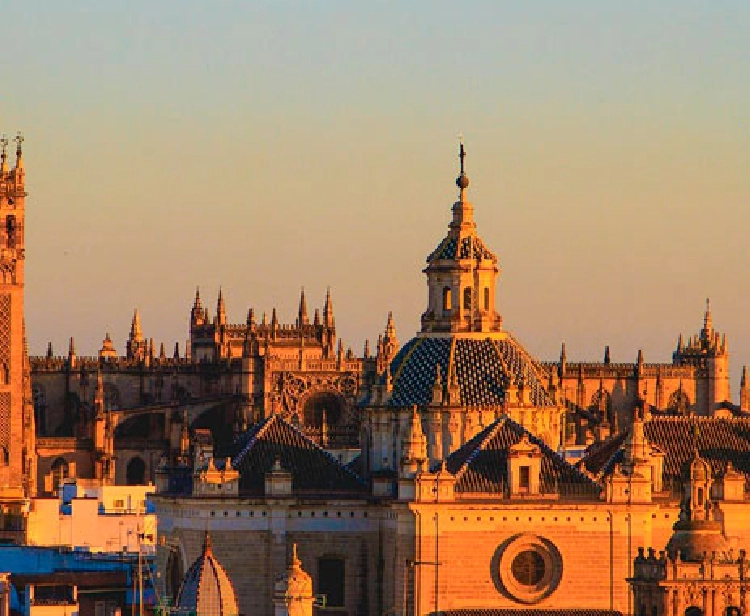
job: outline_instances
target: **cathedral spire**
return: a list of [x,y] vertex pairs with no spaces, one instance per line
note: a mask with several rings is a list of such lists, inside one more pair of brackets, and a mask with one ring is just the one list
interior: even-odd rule
[[226,309],[222,291],[221,287],[219,287],[217,302],[217,312],[216,317],[218,325],[226,325]]
[[6,174],[8,169],[7,166],[7,149],[9,141],[5,135],[1,135],[0,138],[0,177]]
[[298,317],[298,326],[309,325],[309,320],[307,312],[307,307],[305,294],[304,287],[302,287],[301,292],[299,304]]
[[710,304],[710,300],[708,297],[706,300],[706,308],[704,316],[704,325],[703,329],[701,333],[704,341],[711,342],[713,337],[713,332],[712,317]]
[[16,164],[15,166],[16,170],[23,170],[22,145],[24,138],[21,132],[18,132],[14,140],[16,143]]
[[131,325],[130,336],[131,341],[142,341],[143,339],[140,317],[139,311],[136,307],[133,317]]
[[328,328],[333,328],[335,325],[335,319],[333,313],[333,308],[331,294],[331,290],[330,285],[327,289],[326,297],[323,312],[323,316],[324,326]]

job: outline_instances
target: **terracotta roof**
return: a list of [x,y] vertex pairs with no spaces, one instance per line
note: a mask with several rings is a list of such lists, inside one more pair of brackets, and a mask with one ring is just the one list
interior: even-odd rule
[[449,363],[451,359],[460,393],[459,398],[462,406],[495,406],[503,403],[506,390],[510,384],[521,385],[531,388],[531,402],[540,407],[554,404],[542,384],[542,372],[539,366],[515,340],[509,337],[500,340],[467,338],[427,338],[415,337],[402,347],[390,366],[394,387],[388,405],[402,407],[428,404],[432,398],[432,389],[439,366],[444,387],[449,379]]
[[265,476],[272,468],[276,460],[280,461],[282,468],[292,474],[293,492],[321,495],[348,493],[357,494],[367,494],[367,487],[363,480],[311,440],[295,427],[285,421],[278,415],[274,415],[252,426],[235,444],[236,453],[232,460],[232,466],[240,472],[240,493],[264,494]]
[[[719,418],[665,416],[653,417],[643,425],[646,438],[665,453],[664,468],[664,483],[680,482],[682,467],[693,458],[696,445],[701,457],[709,463],[715,475],[722,475],[729,460],[736,470],[746,476],[750,485],[750,418],[746,417]],[[615,462],[622,457],[622,446],[624,435],[609,440],[601,447],[585,457],[582,462],[589,471],[595,474],[605,475],[611,472]]]
[[491,608],[489,609],[469,609],[447,610],[442,613],[446,616],[622,616],[622,613],[618,611],[576,608],[562,609],[497,609]]
[[541,491],[546,494],[559,493],[597,498],[601,488],[577,469],[565,461],[539,439],[509,418],[505,417],[495,421],[447,458],[446,465],[448,470],[457,477],[456,492],[473,493],[505,493],[508,482],[507,462],[509,449],[526,435],[530,443],[538,445],[542,453],[541,466]]

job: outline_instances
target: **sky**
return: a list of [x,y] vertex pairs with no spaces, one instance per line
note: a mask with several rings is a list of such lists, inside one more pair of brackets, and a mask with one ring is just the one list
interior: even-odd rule
[[196,285],[213,313],[218,289],[223,288],[230,321],[243,322],[250,305],[259,314],[276,306],[282,322],[293,322],[303,285],[311,308],[322,305],[327,286],[332,288],[338,333],[359,353],[365,338],[376,339],[392,309],[402,343],[415,334],[426,303],[425,258],[445,234],[456,195],[457,134],[464,134],[470,190],[480,235],[501,260],[498,306],[507,328],[540,359],[555,359],[564,340],[569,360],[600,360],[609,343],[613,361],[632,362],[641,348],[647,361],[669,361],[679,333],[694,334],[701,328],[705,299],[711,297],[715,327],[729,336],[735,399],[741,365],[750,363],[748,240],[750,211],[750,2],[721,0],[473,2],[297,1],[0,1],[3,59],[0,63],[0,132],[23,131],[28,193],[26,223],[26,317],[31,354],[43,354],[49,340],[60,355],[73,335],[80,354],[95,354],[108,331],[122,353],[134,308],[140,309],[145,334],[170,348],[188,337],[188,317]]

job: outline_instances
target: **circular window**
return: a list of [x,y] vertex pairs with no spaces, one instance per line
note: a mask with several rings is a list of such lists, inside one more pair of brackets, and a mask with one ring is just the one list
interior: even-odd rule
[[530,534],[522,534],[514,537],[502,545],[497,551],[497,568],[495,576],[500,591],[519,603],[532,604],[540,601],[556,590],[562,575],[562,560],[558,550],[549,540]]
[[544,577],[545,569],[545,564],[544,559],[536,550],[524,550],[515,556],[511,565],[511,572],[516,581],[523,586],[535,586],[541,582]]

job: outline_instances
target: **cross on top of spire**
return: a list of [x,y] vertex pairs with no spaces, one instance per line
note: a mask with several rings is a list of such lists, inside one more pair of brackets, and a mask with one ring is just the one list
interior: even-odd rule
[[0,138],[0,155],[1,153],[3,159],[7,158],[7,147],[9,143],[7,136],[3,135]]
[[469,180],[465,173],[465,162],[466,152],[463,141],[463,136],[459,134],[459,140],[460,146],[459,150],[460,168],[460,175],[456,180],[456,184],[460,190],[460,200],[464,201],[464,192],[469,184]]
[[24,138],[21,132],[19,131],[14,139],[17,145],[16,152],[17,150],[17,154],[20,154],[22,150],[22,144],[24,140]]

